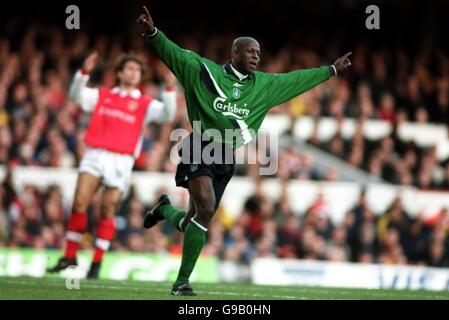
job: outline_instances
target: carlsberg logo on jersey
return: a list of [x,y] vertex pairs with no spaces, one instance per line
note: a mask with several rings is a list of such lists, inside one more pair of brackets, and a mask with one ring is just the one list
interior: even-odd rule
[[213,107],[216,111],[221,113],[226,116],[230,116],[240,120],[244,119],[249,115],[250,111],[249,109],[245,108],[247,106],[246,102],[243,106],[243,108],[239,107],[236,103],[231,104],[231,102],[228,102],[226,98],[218,97],[214,100],[213,105]]

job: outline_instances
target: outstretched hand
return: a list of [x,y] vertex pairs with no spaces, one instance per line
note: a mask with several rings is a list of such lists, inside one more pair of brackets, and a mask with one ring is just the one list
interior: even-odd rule
[[167,88],[174,88],[177,82],[177,80],[173,73],[170,71],[169,71],[165,74],[164,78]]
[[348,57],[353,53],[351,52],[349,52],[344,55],[336,60],[334,63],[335,68],[336,68],[338,73],[342,72],[343,71],[350,66],[351,66],[351,62]]
[[155,29],[153,21],[149,12],[149,11],[146,6],[143,6],[143,9],[144,13],[139,16],[136,22],[137,22],[138,25],[141,26],[144,32],[144,34],[150,34],[154,33],[154,29]]
[[97,62],[98,58],[98,53],[96,52],[92,52],[84,61],[83,65],[82,70],[87,73],[91,73],[91,72],[94,68]]

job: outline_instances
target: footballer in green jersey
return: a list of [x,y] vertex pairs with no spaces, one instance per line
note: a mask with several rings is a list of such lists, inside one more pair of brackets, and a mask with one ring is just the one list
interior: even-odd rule
[[[229,63],[221,65],[200,56],[196,53],[182,48],[167,38],[165,34],[156,28],[148,10],[145,6],[137,22],[143,29],[145,40],[151,49],[170,69],[184,88],[188,114],[193,129],[191,134],[182,141],[180,151],[181,161],[178,165],[175,179],[177,185],[188,189],[190,197],[190,207],[186,213],[171,205],[168,195],[161,195],[158,202],[145,216],[144,227],[150,228],[161,220],[166,219],[184,234],[183,251],[181,265],[177,279],[172,288],[172,295],[195,295],[189,283],[189,279],[206,239],[207,228],[217,208],[226,187],[234,172],[234,150],[254,138],[270,108],[277,106],[310,89],[336,75],[351,65],[348,53],[336,60],[333,65],[284,73],[273,74],[256,71],[260,58],[260,44],[252,37],[241,37],[234,40],[231,50],[231,59]],[[217,161],[210,163],[203,160],[202,151],[206,148],[228,155],[232,154],[231,159],[220,156]],[[192,157],[201,154],[199,161]]]

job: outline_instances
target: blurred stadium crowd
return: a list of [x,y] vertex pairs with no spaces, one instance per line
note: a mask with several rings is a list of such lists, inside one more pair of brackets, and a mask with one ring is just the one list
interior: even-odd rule
[[[269,201],[258,188],[246,201],[243,210],[234,219],[222,205],[209,228],[207,243],[203,250],[203,254],[217,256],[229,263],[248,265],[254,257],[272,257],[340,261],[354,261],[364,263],[405,264],[426,265],[441,267],[449,267],[449,213],[446,208],[430,219],[425,219],[421,216],[411,217],[405,210],[400,200],[396,199],[388,210],[383,215],[375,215],[368,207],[363,192],[356,206],[345,214],[344,222],[340,225],[333,225],[329,217],[328,205],[324,199],[320,197],[311,205],[305,214],[300,216],[294,213],[284,191],[277,202]],[[60,189],[55,185],[43,190],[28,185],[19,195],[14,189],[9,175],[0,187],[0,247],[62,248],[64,239],[65,222],[70,211],[70,205],[63,202]],[[117,236],[111,248],[118,251],[150,252],[162,254],[180,254],[182,249],[182,235],[168,223],[160,223],[149,231],[142,227],[144,212],[148,209],[136,196],[132,187],[130,192],[122,204],[117,216]],[[92,249],[95,226],[100,217],[100,199],[98,194],[93,201],[89,210],[89,233],[86,233],[80,246],[85,249]],[[187,192],[176,205],[186,208],[188,204]]]
[[[4,37],[0,37],[0,164],[77,168],[85,148],[83,138],[89,118],[68,98],[67,90],[72,76],[87,54],[93,50],[100,52],[101,62],[92,77],[93,84],[113,86],[115,82],[113,68],[117,57],[125,51],[143,55],[148,61],[146,80],[141,89],[148,94],[158,96],[167,68],[152,55],[138,35],[129,37],[123,34],[93,36],[81,31],[69,34],[58,28],[46,29],[42,26],[30,24],[23,32],[13,23],[8,23]],[[209,230],[205,254],[217,254],[230,261],[247,263],[255,256],[272,256],[345,261],[427,264],[434,266],[449,266],[449,214],[444,209],[437,218],[430,221],[409,218],[398,199],[382,216],[375,216],[366,206],[362,195],[357,207],[347,214],[343,226],[332,226],[327,216],[325,202],[320,198],[302,218],[293,213],[285,196],[273,204],[257,191],[246,203],[245,208],[235,221],[228,219],[225,208],[219,208],[218,218]],[[359,42],[353,49],[353,70],[343,77],[333,79],[298,98],[271,111],[296,117],[307,114],[314,117],[329,116],[338,119],[349,117],[358,119],[361,128],[366,119],[378,119],[390,122],[395,126],[402,121],[426,122],[447,124],[449,119],[449,55],[441,50],[426,47],[414,54],[400,48],[371,49],[368,42]],[[403,185],[413,185],[423,189],[449,187],[449,162],[438,162],[434,148],[422,149],[411,143],[398,140],[395,134],[378,142],[367,141],[359,129],[350,141],[346,141],[338,134],[325,145],[312,137],[310,142],[369,172],[372,176]],[[7,178],[0,188],[0,246],[47,248],[60,248],[63,244],[64,222],[70,209],[63,202],[57,185],[42,191],[28,185],[19,195]],[[144,206],[131,192],[118,213],[119,233],[112,249],[123,250],[180,253],[182,238],[165,223],[145,233],[141,226]],[[174,172],[177,166],[168,157],[171,145],[168,138],[172,128],[190,128],[181,87],[179,88],[177,117],[172,125],[149,125],[145,130],[142,154],[136,161],[135,170]],[[326,48],[310,45],[286,46],[275,51],[263,50],[260,70],[268,72],[281,72],[330,64],[341,51],[339,41],[326,44]],[[338,180],[338,172],[329,172],[322,176],[315,174],[313,157],[291,147],[280,152],[278,177],[282,180],[293,179]],[[234,34],[202,37],[193,33],[176,39],[182,46],[218,62],[225,63]],[[94,200],[91,207],[91,231],[99,212],[99,202]],[[238,169],[239,175],[258,176],[253,165]],[[91,242],[87,237],[84,246],[89,247]],[[7,37],[20,32],[20,37]]]
[[[395,126],[404,121],[440,123],[446,124],[449,119],[449,56],[438,50],[423,50],[413,56],[400,49],[387,49],[371,50],[368,43],[359,42],[354,49],[353,70],[344,77],[335,78],[284,105],[272,109],[272,113],[288,114],[295,118],[306,114],[314,117],[329,116],[339,120],[348,117],[358,119],[358,129],[350,140],[344,140],[338,132],[329,142],[322,142],[312,135],[310,142],[369,172],[372,177],[403,185],[414,185],[424,189],[449,187],[449,161],[438,162],[435,147],[422,148],[409,141],[401,141],[394,130],[390,136],[378,141],[369,141],[362,135],[364,120],[377,119],[391,122]],[[118,56],[126,50],[144,56],[148,62],[148,72],[142,91],[157,96],[167,68],[151,54],[140,37],[104,36],[89,37],[86,33],[67,34],[60,29],[47,30],[32,24],[17,41],[10,41],[5,37],[0,38],[0,162],[34,166],[77,167],[85,147],[83,140],[88,118],[66,95],[72,76],[90,50],[98,50],[102,59],[92,80],[94,84],[113,86],[115,82],[113,67]],[[150,125],[146,128],[142,152],[134,169],[173,172],[176,166],[167,157],[173,144],[167,143],[171,128],[189,128],[182,90],[179,91],[177,120],[171,125],[163,126]],[[333,57],[338,56],[338,41],[323,55],[316,54],[323,48],[285,47],[275,51],[263,51],[261,70],[268,72],[285,72],[301,68],[308,68],[331,63]],[[277,174],[281,178],[318,179],[338,180],[338,173],[332,172],[325,176],[316,176],[313,171],[314,157],[292,150],[283,150],[279,157],[281,170]],[[196,51],[213,60],[224,63],[228,57],[232,34],[226,34],[220,37],[212,36],[206,39],[193,35],[178,39],[184,47]],[[239,169],[238,174],[252,175],[253,169]],[[8,33],[17,32],[12,24]]]

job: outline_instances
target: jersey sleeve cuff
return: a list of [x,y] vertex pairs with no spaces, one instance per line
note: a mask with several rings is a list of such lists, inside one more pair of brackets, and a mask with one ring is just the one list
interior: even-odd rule
[[76,78],[85,79],[89,79],[90,75],[91,74],[82,69],[80,69],[76,72],[75,76]]
[[334,65],[330,65],[329,68],[329,73],[331,77],[334,76],[338,75],[337,74],[337,71],[335,66]]
[[153,40],[156,36],[158,32],[158,30],[155,26],[154,31],[154,32],[150,34],[145,34],[145,38],[148,42],[149,41]]
[[83,69],[81,69],[79,70],[81,75],[84,76],[88,76],[91,74],[89,72]]

